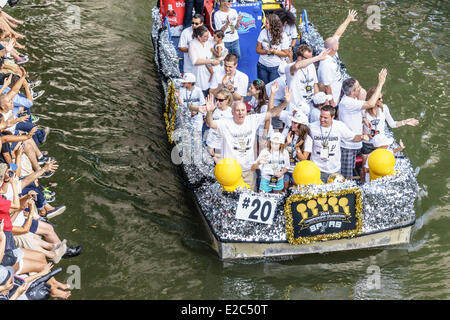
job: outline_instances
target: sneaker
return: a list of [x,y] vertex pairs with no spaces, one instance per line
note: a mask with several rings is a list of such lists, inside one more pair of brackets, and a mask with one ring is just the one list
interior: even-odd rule
[[67,245],[67,249],[65,254],[61,257],[64,258],[69,258],[77,256],[82,253],[82,248],[81,246],[77,246],[75,247]]
[[51,203],[55,201],[56,199],[55,195],[53,195],[49,193],[45,193],[43,194],[45,199],[47,203]]
[[57,207],[53,210],[47,212],[46,218],[49,219],[53,218],[61,214],[66,210],[66,206],[59,206],[61,207]]
[[31,120],[33,124],[38,122],[39,120],[39,116],[33,115],[32,113],[31,118]]
[[51,196],[56,196],[56,194],[53,190],[52,192],[48,187],[45,187],[39,186],[39,190],[40,189],[42,193],[47,194],[49,194]]
[[55,158],[54,157],[42,156],[41,157],[37,159],[39,165],[43,165],[50,160],[51,161],[55,161]]
[[33,92],[32,95],[33,100],[37,100],[40,97],[45,93],[45,90],[41,90],[37,92]]
[[23,64],[29,61],[29,60],[28,56],[20,54],[19,57],[20,58],[16,60],[16,64],[21,65],[19,64]]
[[36,80],[38,81],[30,82],[29,84],[29,88],[32,89],[40,85],[42,82],[41,80]]
[[48,171],[46,172],[39,177],[40,178],[47,178],[51,177],[54,173],[54,171]]
[[55,253],[55,257],[52,259],[51,259],[55,264],[59,263],[59,262],[64,255],[65,255],[67,251],[67,247],[66,243],[62,242],[61,241],[61,245],[57,248],[54,251]]

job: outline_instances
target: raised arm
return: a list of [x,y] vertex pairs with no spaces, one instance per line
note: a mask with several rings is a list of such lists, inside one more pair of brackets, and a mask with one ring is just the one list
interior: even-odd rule
[[[282,110],[286,108],[287,105],[289,105],[292,91],[287,85],[284,90],[285,95],[284,96],[284,102],[280,105],[271,109],[271,110],[266,113],[265,121],[269,120],[273,117],[275,117],[279,116]],[[275,81],[274,84],[278,85],[277,81],[276,83]]]
[[214,96],[213,94],[209,94],[206,98],[206,108],[207,114],[206,119],[206,123],[209,127],[213,129],[217,129],[218,125],[217,126],[217,121],[213,120],[213,113],[216,107],[214,103]]
[[378,79],[378,83],[376,89],[374,93],[369,100],[365,102],[361,108],[362,109],[367,109],[375,107],[378,100],[382,91],[383,86],[386,80],[387,75],[387,71],[384,67],[379,73]]
[[337,38],[338,41],[339,39],[345,31],[348,26],[351,22],[353,22],[357,21],[356,17],[357,13],[355,10],[349,10],[348,16],[347,17],[344,22],[340,25],[334,34],[333,37]]
[[330,49],[326,49],[323,51],[318,55],[314,57],[308,59],[298,60],[290,67],[290,71],[291,75],[295,75],[294,74],[297,70],[302,69],[315,62],[324,60],[326,58],[330,51]]

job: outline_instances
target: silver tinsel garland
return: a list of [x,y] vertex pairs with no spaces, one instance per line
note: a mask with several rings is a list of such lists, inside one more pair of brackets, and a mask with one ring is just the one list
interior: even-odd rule
[[[357,187],[361,188],[363,199],[363,233],[375,232],[401,226],[415,221],[414,202],[418,192],[418,187],[414,172],[408,159],[401,155],[396,160],[395,168],[399,173],[369,182],[361,186],[355,181],[334,182],[330,184],[314,185],[307,188],[290,190],[287,195],[277,195],[271,194],[263,195],[277,200],[277,206],[273,224],[269,225],[235,219],[235,215],[240,193],[245,192],[256,196],[256,193],[240,190],[234,193],[222,192],[222,186],[215,180],[214,171],[214,163],[207,151],[199,134],[195,134],[191,114],[187,107],[180,106],[177,110],[175,129],[172,137],[175,143],[185,177],[195,196],[204,216],[208,222],[217,238],[222,241],[251,242],[287,242],[285,225],[284,206],[287,198],[292,194],[319,194],[331,190],[335,191]],[[161,18],[157,7],[152,10],[153,18],[153,24],[152,35],[155,46],[155,59],[163,78],[164,89],[167,94],[168,81],[173,81],[178,88],[180,75],[176,50],[170,40],[168,30],[161,30],[160,24]],[[300,25],[303,40],[313,48],[315,55],[324,49],[324,41],[313,25],[308,24],[308,33],[304,33],[304,25]],[[349,77],[343,64],[341,70],[344,79]],[[386,127],[386,135],[392,138],[392,134]],[[399,146],[395,142],[390,148]]]

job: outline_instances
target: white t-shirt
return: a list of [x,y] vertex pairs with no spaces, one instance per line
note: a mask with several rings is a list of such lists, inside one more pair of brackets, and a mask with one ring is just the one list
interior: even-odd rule
[[[181,32],[178,48],[189,48],[189,45],[192,40],[193,28],[189,27],[185,29]],[[189,52],[184,52],[186,53],[183,53],[184,58],[183,61],[183,67],[184,73],[192,73],[192,70],[193,66],[191,60],[189,56]]]
[[337,60],[337,53],[333,56],[327,56],[325,60],[320,61],[318,71],[318,78],[319,82],[323,83],[323,84],[331,86],[333,98],[336,104],[340,103],[339,102],[339,98],[341,93],[342,84],[343,80],[342,75],[340,68],[340,65]]
[[[216,129],[210,129],[208,130],[208,134],[207,138],[206,143],[208,147],[217,149],[221,149],[222,145],[222,136],[218,133]],[[215,109],[212,115],[213,119],[213,120],[217,120],[225,118],[230,119],[234,118],[233,117],[232,113],[232,109],[233,108],[229,107],[225,110],[222,110],[218,108]]]
[[192,72],[196,77],[196,85],[203,90],[207,90],[210,86],[210,82],[209,80],[211,75],[207,68],[205,64],[201,65],[195,65],[195,62],[199,59],[211,59],[213,54],[212,55],[211,49],[215,43],[211,39],[207,41],[203,45],[196,39],[192,40],[189,45],[189,56],[193,65]]
[[289,25],[287,24],[283,26],[283,30],[287,35],[290,40],[289,43],[290,44],[293,39],[297,39],[298,37],[298,33],[296,25]]
[[[13,194],[14,196],[13,189],[11,183],[8,183],[8,187],[7,190],[3,196],[8,200],[12,202],[13,200]],[[17,184],[17,191],[19,195],[22,191],[22,182],[20,179]]]
[[[321,172],[330,173],[335,173],[340,172],[341,166],[341,155],[340,148],[342,139],[353,139],[355,135],[343,122],[333,119],[331,127],[327,128],[321,127],[319,121],[310,124],[311,136],[313,140],[312,152],[310,159],[312,161],[318,166]],[[321,151],[328,148],[328,154],[328,157],[325,157],[326,153]],[[327,142],[329,147],[325,148],[323,145],[323,142]],[[323,159],[321,157],[322,153]]]
[[[252,109],[252,113],[261,113],[266,113],[268,108],[267,104],[262,105],[259,111],[260,112],[257,112],[256,108],[257,106],[257,101],[255,97],[251,97],[253,98],[249,101],[249,105],[250,105]],[[264,134],[265,121],[264,123],[260,125],[257,131],[257,135],[259,136],[263,136]],[[272,134],[273,130],[273,129],[270,119],[269,121],[270,123],[267,135],[268,137]]]
[[282,152],[281,150],[275,151],[273,150],[269,151],[266,147],[260,154],[255,162],[259,161],[262,158],[266,156],[265,163],[259,165],[259,169],[261,170],[261,174],[262,178],[268,180],[275,174],[285,169],[289,169],[289,155],[286,149]]
[[263,114],[257,114],[247,115],[243,124],[239,125],[235,123],[234,119],[220,119],[216,121],[218,126],[217,130],[220,135],[222,135],[222,153],[224,158],[230,157],[236,159],[241,164],[243,172],[249,170],[254,162],[254,144],[258,127],[264,122],[266,115],[265,113]]
[[285,75],[282,75],[266,85],[266,92],[269,97],[270,97],[271,91],[271,87],[274,82],[277,82],[279,88],[275,95],[274,101],[274,105],[277,106],[281,104],[284,100],[284,91],[286,84],[286,79]]
[[[188,108],[188,105],[191,104],[195,106],[202,106],[206,104],[206,102],[202,90],[198,87],[194,85],[193,90],[189,91],[185,87],[180,88],[180,97],[185,108]],[[203,118],[207,114],[198,112],[192,119],[194,123],[194,128],[198,131],[202,131],[203,122]]]
[[[262,29],[258,37],[257,42],[262,44],[263,49],[268,50],[270,47],[278,51],[289,49],[290,40],[284,31],[282,34],[282,39],[279,45],[271,45],[271,40],[272,38],[269,31],[265,29]],[[274,54],[270,55],[265,54],[259,56],[259,62],[265,66],[270,67],[278,67],[284,58],[278,56]]]
[[[383,104],[383,110],[377,107],[377,113],[375,117],[373,116],[365,109],[362,113],[362,117],[368,120],[372,125],[372,130],[376,130],[383,135],[385,131],[385,125],[387,121],[389,125],[392,128],[396,127],[396,124],[390,113],[388,106]],[[363,128],[366,133],[371,133],[370,129],[363,123]],[[373,144],[373,138],[366,143]]]
[[225,35],[223,39],[224,42],[231,42],[239,39],[239,36],[237,31],[235,27],[237,22],[238,16],[238,14],[236,10],[230,8],[228,12],[221,11],[221,10],[217,11],[214,15],[214,24],[217,30],[221,29],[227,22],[229,16],[230,24],[227,28],[224,33]]
[[[361,107],[364,105],[365,101],[354,98],[347,96],[343,96],[339,104],[339,120],[343,122],[348,128],[357,134],[362,134],[362,111]],[[348,149],[358,149],[362,148],[362,142],[354,142],[344,139],[341,143],[341,147]],[[350,140],[354,138],[352,137]]]
[[[248,76],[244,73],[238,70],[235,70],[235,74],[231,81],[233,84],[235,92],[242,96],[243,97],[247,95],[248,82],[249,82]],[[225,71],[223,67],[220,67],[214,74],[210,84],[210,89],[215,89],[219,87],[222,83],[223,79],[225,76]]]
[[309,123],[315,122],[320,120],[320,109],[313,106],[311,106],[309,116]]
[[[309,103],[314,95],[314,84],[318,82],[316,71],[314,64],[311,64],[304,68],[297,70],[292,76],[290,70],[291,66],[295,64],[295,62],[287,65],[285,69],[285,72],[287,84],[292,91],[292,96],[291,101],[293,104],[298,105],[303,101]],[[305,114],[309,113],[309,111]]]

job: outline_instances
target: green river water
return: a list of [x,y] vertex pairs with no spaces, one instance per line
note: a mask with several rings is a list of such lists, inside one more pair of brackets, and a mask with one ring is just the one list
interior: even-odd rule
[[[5,6],[6,12],[27,22],[18,29],[28,37],[22,41],[31,60],[25,66],[32,79],[42,79],[45,95],[36,102],[33,111],[41,117],[39,124],[52,127],[45,149],[57,158],[60,168],[53,177],[42,182],[56,182],[57,205],[66,204],[66,212],[53,220],[58,234],[73,244],[83,245],[84,253],[78,257],[60,262],[64,270],[57,278],[64,282],[71,275],[65,271],[72,265],[78,266],[81,274],[80,289],[73,289],[71,299],[432,299],[450,299],[449,172],[448,114],[449,54],[449,1],[403,1],[293,1],[298,10],[307,9],[309,19],[324,37],[331,35],[346,16],[349,9],[357,9],[359,20],[349,26],[341,41],[339,54],[349,71],[366,88],[376,85],[378,71],[385,66],[389,74],[383,97],[396,121],[415,116],[421,123],[416,127],[402,127],[394,131],[397,140],[401,138],[406,146],[405,152],[418,172],[417,178],[421,191],[415,205],[417,221],[409,245],[383,250],[368,250],[245,263],[223,263],[208,245],[207,233],[189,191],[184,187],[171,160],[162,113],[164,100],[151,42],[151,8],[157,3],[153,0],[44,1],[28,0],[11,9]],[[380,6],[381,24],[379,32],[367,28],[367,5]],[[370,265],[380,269],[380,286],[374,289],[367,286]],[[68,28],[68,20],[74,12],[70,5],[77,5],[80,15],[80,28]]]

